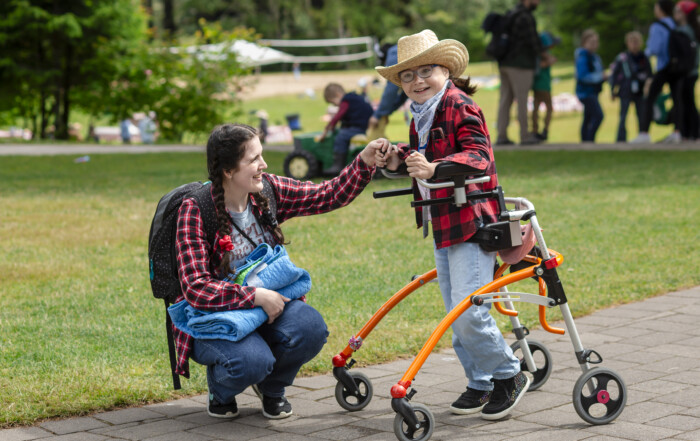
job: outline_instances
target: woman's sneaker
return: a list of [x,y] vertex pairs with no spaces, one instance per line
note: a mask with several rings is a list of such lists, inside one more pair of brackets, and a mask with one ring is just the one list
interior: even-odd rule
[[450,410],[453,414],[464,415],[474,414],[482,410],[489,401],[492,391],[483,391],[474,389],[467,387],[466,391],[460,395],[460,397],[450,406]]
[[227,404],[221,404],[216,400],[210,391],[208,395],[208,400],[207,411],[208,415],[215,418],[228,419],[237,417],[239,414],[235,397],[232,402]]
[[291,405],[285,397],[269,397],[262,394],[257,385],[251,385],[254,391],[261,400],[263,408],[262,412],[265,417],[271,419],[283,419],[292,415],[293,413]]
[[488,420],[498,420],[507,416],[518,403],[530,385],[530,380],[524,373],[520,372],[513,377],[507,379],[501,380],[492,379],[494,386],[494,390],[488,403],[486,404],[481,412],[481,418]]

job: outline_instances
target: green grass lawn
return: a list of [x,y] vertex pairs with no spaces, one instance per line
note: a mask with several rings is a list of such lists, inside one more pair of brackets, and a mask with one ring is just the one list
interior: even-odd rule
[[[193,363],[192,377],[177,394],[172,390],[163,322],[163,303],[152,298],[148,281],[147,236],[157,200],[173,186],[205,177],[204,155],[190,154],[92,155],[89,163],[75,164],[72,156],[38,157],[3,157],[0,172],[3,189],[0,198],[0,360],[0,426],[28,424],[43,418],[72,415],[200,393],[206,389],[204,368]],[[566,256],[560,272],[574,315],[579,316],[598,309],[700,284],[700,258],[697,254],[700,181],[697,171],[700,152],[553,152],[497,151],[500,180],[508,196],[525,196],[534,203],[549,246]],[[304,375],[330,371],[332,356],[344,348],[348,340],[392,293],[408,282],[411,276],[433,268],[432,246],[415,228],[408,197],[374,200],[371,191],[406,186],[408,181],[373,181],[354,204],[328,215],[294,219],[283,225],[293,261],[311,272],[314,286],[307,300],[324,315],[332,334],[322,353],[303,368]],[[382,321],[356,355],[361,365],[414,356],[445,313],[435,283],[413,294]],[[284,153],[270,152],[265,154],[272,173],[280,173]],[[524,325],[536,327],[537,308],[521,306]],[[508,332],[508,319],[498,316],[500,327]],[[445,337],[439,346],[448,347],[450,339]],[[529,280],[522,289],[535,289]],[[556,310],[551,310],[552,321],[559,317]]]
[[[313,99],[306,96],[291,95],[245,101],[243,105],[244,115],[248,115],[250,110],[264,109],[270,114],[270,124],[286,124],[285,115],[293,113],[299,113],[302,127],[305,132],[322,130],[326,123],[321,119],[326,111],[327,105],[323,99],[322,92],[325,84],[319,83],[315,91],[317,96]],[[580,143],[580,127],[582,119],[582,112],[555,113],[550,126],[549,143]],[[609,88],[606,84],[599,98],[605,117],[596,137],[596,143],[612,143],[616,140],[619,118],[619,100],[614,101],[610,99]],[[485,88],[474,94],[474,99],[482,109],[493,141],[496,137],[496,122],[498,109],[499,89],[489,90]],[[553,84],[552,95],[564,93],[575,94],[574,65],[570,62],[560,62],[552,68]],[[397,111],[392,115],[387,131],[388,138],[393,141],[405,141],[408,137],[408,127],[401,112]],[[498,71],[495,63],[488,62],[470,63],[466,74],[476,77],[498,76]],[[519,126],[517,122],[517,112],[515,103],[511,109],[511,122],[508,129],[509,139],[519,141]],[[628,141],[637,135],[637,124],[634,109],[630,109],[627,119]],[[660,140],[670,133],[672,127],[652,125],[651,131],[652,139]],[[370,87],[370,97],[374,100],[379,100],[383,89],[382,85]],[[373,70],[367,70],[365,76],[380,78]],[[252,118],[248,123],[257,124]],[[540,111],[540,118],[545,117]]]

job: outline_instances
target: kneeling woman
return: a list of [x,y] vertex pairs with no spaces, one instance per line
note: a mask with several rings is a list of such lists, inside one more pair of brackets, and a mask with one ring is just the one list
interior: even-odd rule
[[[211,417],[232,418],[238,415],[236,396],[251,385],[262,401],[264,417],[276,419],[285,418],[292,414],[291,404],[285,399],[285,387],[291,385],[301,366],[317,355],[325,343],[328,332],[320,313],[301,300],[291,300],[272,290],[241,285],[223,280],[236,267],[244,263],[247,255],[262,243],[277,245],[286,242],[278,224],[294,217],[324,213],[349,204],[373,178],[375,151],[389,143],[385,140],[372,141],[335,179],[318,184],[263,173],[267,166],[262,155],[263,149],[255,129],[247,125],[227,124],[215,127],[207,143],[207,166],[218,226],[213,245],[208,243],[202,213],[195,199],[186,199],[181,206],[178,219],[176,243],[179,273],[182,293],[177,301],[186,300],[193,308],[206,311],[226,311],[262,307],[269,318],[267,322],[239,341],[216,339],[196,339],[174,327],[174,332],[178,354],[177,373],[189,377],[189,358],[206,366],[209,392],[208,412]],[[276,216],[271,215],[266,197],[262,194],[264,178],[268,180],[276,201]]]

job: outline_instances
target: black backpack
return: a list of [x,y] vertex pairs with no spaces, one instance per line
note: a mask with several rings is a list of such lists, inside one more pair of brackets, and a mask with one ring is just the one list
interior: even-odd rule
[[671,73],[680,74],[688,74],[694,67],[697,54],[697,43],[688,35],[677,29],[671,29],[667,24],[659,20],[654,21],[666,28],[669,32],[668,50],[669,54],[669,59],[668,68]]
[[491,41],[486,46],[485,50],[488,55],[497,61],[501,61],[505,57],[508,52],[510,41],[511,27],[516,14],[514,10],[509,10],[506,14],[502,14],[494,12],[489,13],[482,22],[481,27],[486,33],[492,33]]
[[[176,358],[172,328],[172,324],[167,309],[181,294],[181,287],[178,275],[177,253],[175,245],[178,213],[183,200],[193,198],[196,202],[200,210],[208,242],[213,248],[218,226],[215,206],[211,196],[211,187],[210,182],[203,183],[198,181],[185,184],[170,191],[160,199],[153,218],[149,234],[149,244],[148,249],[150,278],[153,297],[164,300],[166,311],[166,328],[174,389],[181,389],[179,377],[175,372],[176,364]],[[276,216],[276,200],[271,185],[265,175],[262,194],[267,197],[273,218]]]

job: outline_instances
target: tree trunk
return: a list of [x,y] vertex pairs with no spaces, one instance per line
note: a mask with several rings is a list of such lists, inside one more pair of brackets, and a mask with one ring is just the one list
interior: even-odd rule
[[47,118],[46,109],[46,98],[47,100],[45,88],[42,86],[40,94],[40,125],[41,123],[40,130],[40,139],[46,139]]
[[168,32],[170,36],[174,35],[176,30],[176,26],[174,18],[174,7],[173,0],[163,0],[164,15],[163,20],[163,28]]
[[153,10],[153,1],[151,0],[143,0],[143,6],[148,16],[148,19],[147,24],[149,29],[152,29],[154,27]]

